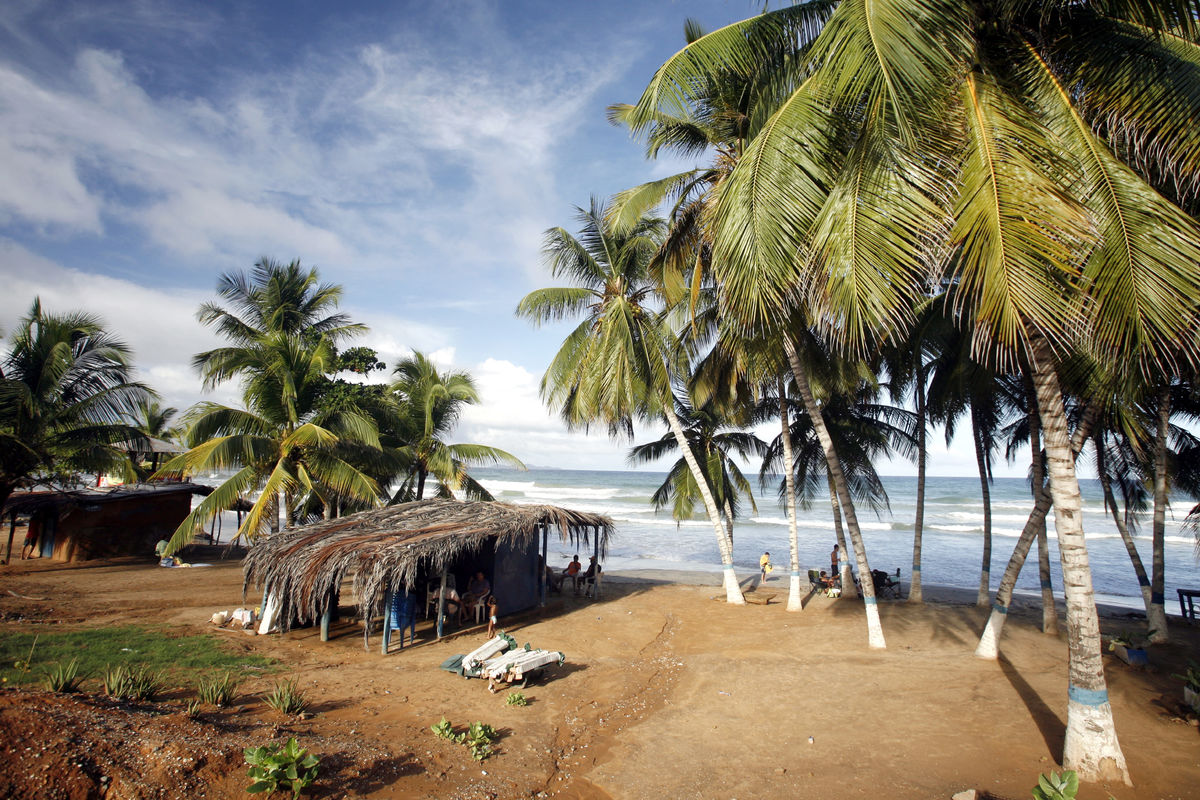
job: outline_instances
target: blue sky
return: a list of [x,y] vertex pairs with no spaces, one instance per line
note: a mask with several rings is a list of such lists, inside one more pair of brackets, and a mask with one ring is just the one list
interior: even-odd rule
[[[596,435],[568,434],[538,401],[537,382],[564,332],[558,328],[533,329],[512,312],[527,291],[551,283],[538,258],[542,232],[550,226],[574,227],[573,207],[691,164],[644,161],[641,147],[604,118],[610,102],[634,102],[657,66],[681,46],[686,16],[714,29],[760,8],[748,2],[274,2],[36,2],[8,0],[0,11],[0,276],[0,328],[9,328],[37,294],[51,311],[84,308],[97,312],[134,347],[143,379],[181,409],[202,397],[189,358],[216,341],[193,317],[222,272],[248,268],[262,255],[318,266],[323,279],[344,285],[344,309],[373,330],[364,340],[390,364],[414,348],[476,375],[485,401],[466,416],[457,438],[503,446],[529,463],[576,468],[624,468],[625,445]],[[935,456],[932,474],[960,474],[975,467],[973,457],[959,446]],[[236,389],[228,386],[209,396],[236,404]],[[911,465],[896,463],[882,472],[911,474]]]

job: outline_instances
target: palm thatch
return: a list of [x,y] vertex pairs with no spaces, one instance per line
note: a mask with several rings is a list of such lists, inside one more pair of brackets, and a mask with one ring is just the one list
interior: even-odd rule
[[545,527],[557,528],[561,541],[588,544],[590,535],[597,535],[602,555],[615,525],[608,517],[543,505],[515,505],[497,502],[466,502],[444,499],[429,499],[362,512],[342,518],[323,521],[269,537],[252,546],[244,561],[244,593],[251,586],[266,587],[280,602],[281,623],[286,630],[294,616],[302,622],[319,619],[347,573],[353,573],[353,586],[365,624],[365,634],[371,630],[373,613],[388,588],[403,585],[413,590],[419,574],[438,575],[462,553],[477,551],[489,538],[518,549],[529,546]]

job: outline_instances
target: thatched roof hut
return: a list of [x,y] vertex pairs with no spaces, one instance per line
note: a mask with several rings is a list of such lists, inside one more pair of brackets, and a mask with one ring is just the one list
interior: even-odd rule
[[372,616],[386,592],[395,587],[417,588],[419,577],[439,576],[461,557],[491,546],[495,551],[516,554],[520,568],[532,585],[541,580],[538,552],[539,538],[542,544],[541,563],[550,529],[557,529],[560,541],[586,545],[602,556],[614,527],[609,517],[548,506],[430,499],[362,512],[342,518],[323,521],[269,537],[253,545],[244,560],[244,591],[253,586],[264,588],[280,603],[281,619],[285,628],[293,617],[312,622],[325,613],[347,573],[353,574],[354,588],[367,632],[371,630]]

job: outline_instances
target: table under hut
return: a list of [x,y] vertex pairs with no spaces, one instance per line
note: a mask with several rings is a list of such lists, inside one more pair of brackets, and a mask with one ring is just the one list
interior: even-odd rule
[[350,576],[363,629],[364,645],[367,649],[376,613],[383,609],[385,654],[392,591],[424,592],[437,585],[437,637],[443,636],[446,587],[461,586],[479,570],[485,573],[505,615],[546,603],[545,569],[551,532],[577,550],[592,551],[598,563],[606,556],[608,539],[615,527],[609,517],[550,506],[430,499],[376,509],[309,525],[267,537],[251,547],[244,561],[244,593],[252,587],[263,589],[263,622],[286,631],[294,624],[321,623],[321,641],[328,641],[330,620],[336,612],[343,581]]

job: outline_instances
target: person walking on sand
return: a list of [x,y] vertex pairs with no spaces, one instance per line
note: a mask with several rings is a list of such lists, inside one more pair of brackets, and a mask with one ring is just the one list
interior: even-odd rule
[[769,573],[773,570],[773,565],[771,564],[769,551],[765,551],[763,555],[760,558],[760,583],[765,582]]

